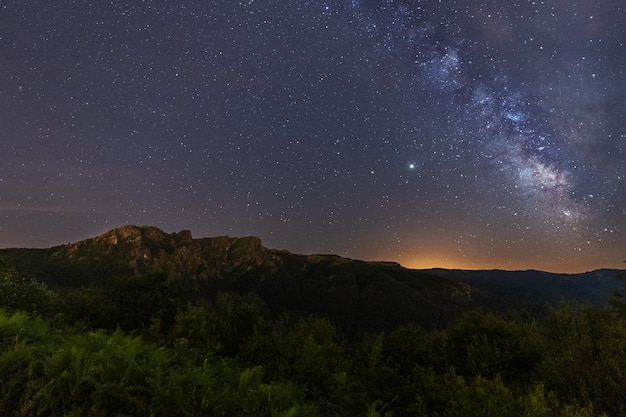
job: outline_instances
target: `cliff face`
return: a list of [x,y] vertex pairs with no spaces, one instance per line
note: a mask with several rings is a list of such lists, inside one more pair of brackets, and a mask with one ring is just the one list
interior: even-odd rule
[[51,249],[51,257],[55,259],[74,262],[86,265],[91,264],[97,269],[98,265],[107,264],[126,273],[131,272],[136,275],[155,273],[166,274],[171,282],[180,282],[189,280],[200,282],[221,278],[226,275],[239,275],[257,268],[275,270],[280,262],[280,258],[272,251],[263,247],[260,240],[256,237],[234,238],[224,236],[212,238],[194,239],[189,231],[168,234],[155,227],[147,226],[125,226],[110,231],[102,235],[76,243],[57,247]]
[[194,239],[189,231],[166,233],[155,227],[124,226],[87,240],[48,249],[0,249],[0,266],[59,288],[77,288],[94,284],[105,287],[117,278],[125,279],[153,274],[165,275],[167,285],[184,295],[186,301],[210,299],[220,292],[257,293],[273,311],[301,314],[314,314],[330,318],[348,335],[392,329],[403,324],[418,324],[424,327],[435,327],[445,325],[463,312],[477,307],[515,314],[520,309],[540,316],[550,300],[573,296],[588,301],[591,285],[606,289],[608,284],[618,287],[621,271],[615,271],[612,279],[607,272],[598,277],[585,275],[561,277],[537,272],[474,271],[424,271],[410,270],[390,262],[365,262],[332,255],[299,255],[265,248],[256,237],[234,238],[224,236],[211,238]]
[[507,311],[514,307],[530,308],[517,302],[515,297],[494,297],[492,291],[462,280],[439,276],[423,271],[409,270],[395,263],[359,261],[332,255],[301,255],[265,248],[257,237],[234,238],[225,236],[194,239],[189,231],[166,233],[155,227],[124,226],[80,242],[42,250],[0,250],[0,261],[22,274],[61,288],[77,288],[94,284],[106,286],[117,278],[125,279],[155,274],[166,276],[166,284],[185,294],[185,300],[209,299],[219,292],[257,293],[272,310],[300,314],[314,314],[331,318],[347,335],[355,335],[365,331],[378,331],[391,329],[403,324],[416,323],[425,327],[441,326],[468,310],[477,307]]
[[425,326],[439,325],[460,313],[486,301],[484,295],[465,284],[423,274],[418,271],[408,270],[395,263],[365,262],[329,255],[300,255],[265,248],[257,237],[233,238],[224,236],[211,238],[194,239],[189,231],[166,233],[154,227],[124,226],[90,239],[49,249],[47,255],[48,265],[42,275],[52,284],[64,286],[80,286],[94,282],[107,282],[116,277],[139,276],[149,274],[164,274],[169,284],[181,286],[191,298],[210,297],[218,291],[254,292],[261,296],[271,308],[277,311],[291,311],[330,317],[349,334],[356,334],[366,329],[382,330],[401,323],[417,322]]

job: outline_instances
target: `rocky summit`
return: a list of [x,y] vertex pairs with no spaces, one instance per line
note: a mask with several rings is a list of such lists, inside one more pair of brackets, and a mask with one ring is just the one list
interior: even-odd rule
[[281,259],[272,251],[262,246],[261,240],[255,237],[235,238],[224,236],[211,238],[193,239],[190,231],[185,230],[177,233],[166,233],[156,227],[148,226],[124,226],[107,232],[102,235],[76,243],[51,248],[51,258],[74,261],[78,263],[100,265],[105,261],[127,273],[136,275],[151,274],[166,274],[171,282],[183,283],[187,281],[202,282],[245,273],[257,268],[275,269]]
[[394,262],[366,262],[333,255],[302,255],[264,247],[258,237],[237,238],[224,236],[194,239],[189,231],[168,233],[151,226],[124,226],[90,239],[46,249],[0,249],[0,267],[9,268],[22,276],[42,281],[54,288],[77,288],[96,285],[108,285],[116,280],[157,276],[171,288],[181,292],[187,300],[209,300],[221,292],[242,294],[255,293],[275,312],[318,315],[330,318],[348,335],[391,329],[400,325],[414,323],[431,328],[444,326],[466,311],[477,308],[514,314],[521,311],[535,315],[545,313],[547,305],[568,298],[597,303],[607,299],[608,290],[622,286],[621,271],[601,271],[592,275],[581,274],[564,276],[533,271],[481,271],[409,270]]
[[164,277],[169,286],[180,288],[189,299],[209,299],[219,292],[257,293],[272,310],[318,315],[331,318],[349,335],[371,330],[380,331],[404,323],[416,322],[428,327],[442,325],[463,312],[478,306],[489,306],[497,302],[484,292],[466,283],[410,270],[391,262],[365,262],[332,255],[299,255],[283,250],[267,249],[257,237],[236,238],[224,236],[194,239],[189,231],[168,234],[152,226],[124,226],[90,239],[46,249],[0,249],[0,262],[26,275],[60,288],[105,285],[115,279],[156,275]]

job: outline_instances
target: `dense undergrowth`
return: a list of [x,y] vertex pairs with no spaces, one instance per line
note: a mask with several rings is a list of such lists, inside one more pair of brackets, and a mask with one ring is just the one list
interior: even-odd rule
[[116,280],[107,285],[55,290],[6,270],[0,276],[0,416],[449,416],[535,416],[574,417],[626,415],[626,307],[619,297],[606,308],[564,303],[540,323],[522,314],[517,319],[483,311],[471,311],[441,330],[426,330],[416,326],[403,326],[385,334],[366,334],[357,341],[347,341],[332,322],[321,316],[299,316],[286,312],[272,312],[256,294],[219,293],[210,299],[190,301],[156,276]]

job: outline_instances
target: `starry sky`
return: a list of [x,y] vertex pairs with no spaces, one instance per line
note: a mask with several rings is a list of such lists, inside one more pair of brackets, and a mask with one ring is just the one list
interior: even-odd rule
[[265,246],[300,253],[332,253],[358,259],[395,261],[412,268],[537,269],[559,272],[579,272],[602,267],[623,268],[626,254],[626,6],[622,0],[211,0],[78,0],[34,1],[0,0],[0,247],[47,247],[84,239],[125,224],[154,225],[168,232],[190,229],[195,238],[223,235],[260,237]]

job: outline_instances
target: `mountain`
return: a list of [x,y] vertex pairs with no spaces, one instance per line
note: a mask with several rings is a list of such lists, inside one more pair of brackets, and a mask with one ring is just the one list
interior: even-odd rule
[[280,260],[274,252],[263,247],[257,237],[235,238],[222,236],[213,238],[193,239],[189,231],[168,234],[155,227],[124,226],[110,231],[100,236],[72,244],[51,248],[49,254],[51,261],[61,267],[65,266],[70,274],[79,265],[96,273],[99,279],[106,279],[114,275],[127,275],[166,274],[169,282],[187,286],[223,279],[227,277],[233,279],[254,270],[275,271]]
[[577,274],[558,274],[533,270],[521,271],[510,271],[496,270],[478,271],[431,269],[422,272],[455,281],[465,282],[488,293],[501,297],[514,298],[520,301],[537,304],[557,304],[562,300],[573,300],[581,302],[587,302],[598,306],[608,303],[612,291],[623,289],[625,284],[626,271],[607,269],[603,269]]
[[279,250],[265,248],[257,237],[234,238],[225,236],[194,239],[189,231],[166,233],[153,226],[124,226],[90,239],[47,249],[0,249],[0,266],[14,269],[21,275],[42,281],[54,288],[74,288],[93,284],[104,285],[114,279],[152,275],[161,275],[168,286],[181,289],[188,301],[210,299],[220,292],[257,293],[273,311],[294,314],[314,314],[328,317],[349,337],[368,331],[381,331],[412,323],[431,328],[443,326],[464,312],[475,308],[513,312],[523,309],[535,313],[544,311],[546,303],[574,294],[576,288],[583,297],[586,280],[593,280],[596,290],[594,301],[606,287],[618,283],[611,274],[564,278],[560,276],[505,273],[501,271],[481,271],[411,270],[390,262],[367,262],[330,255],[301,255]]

